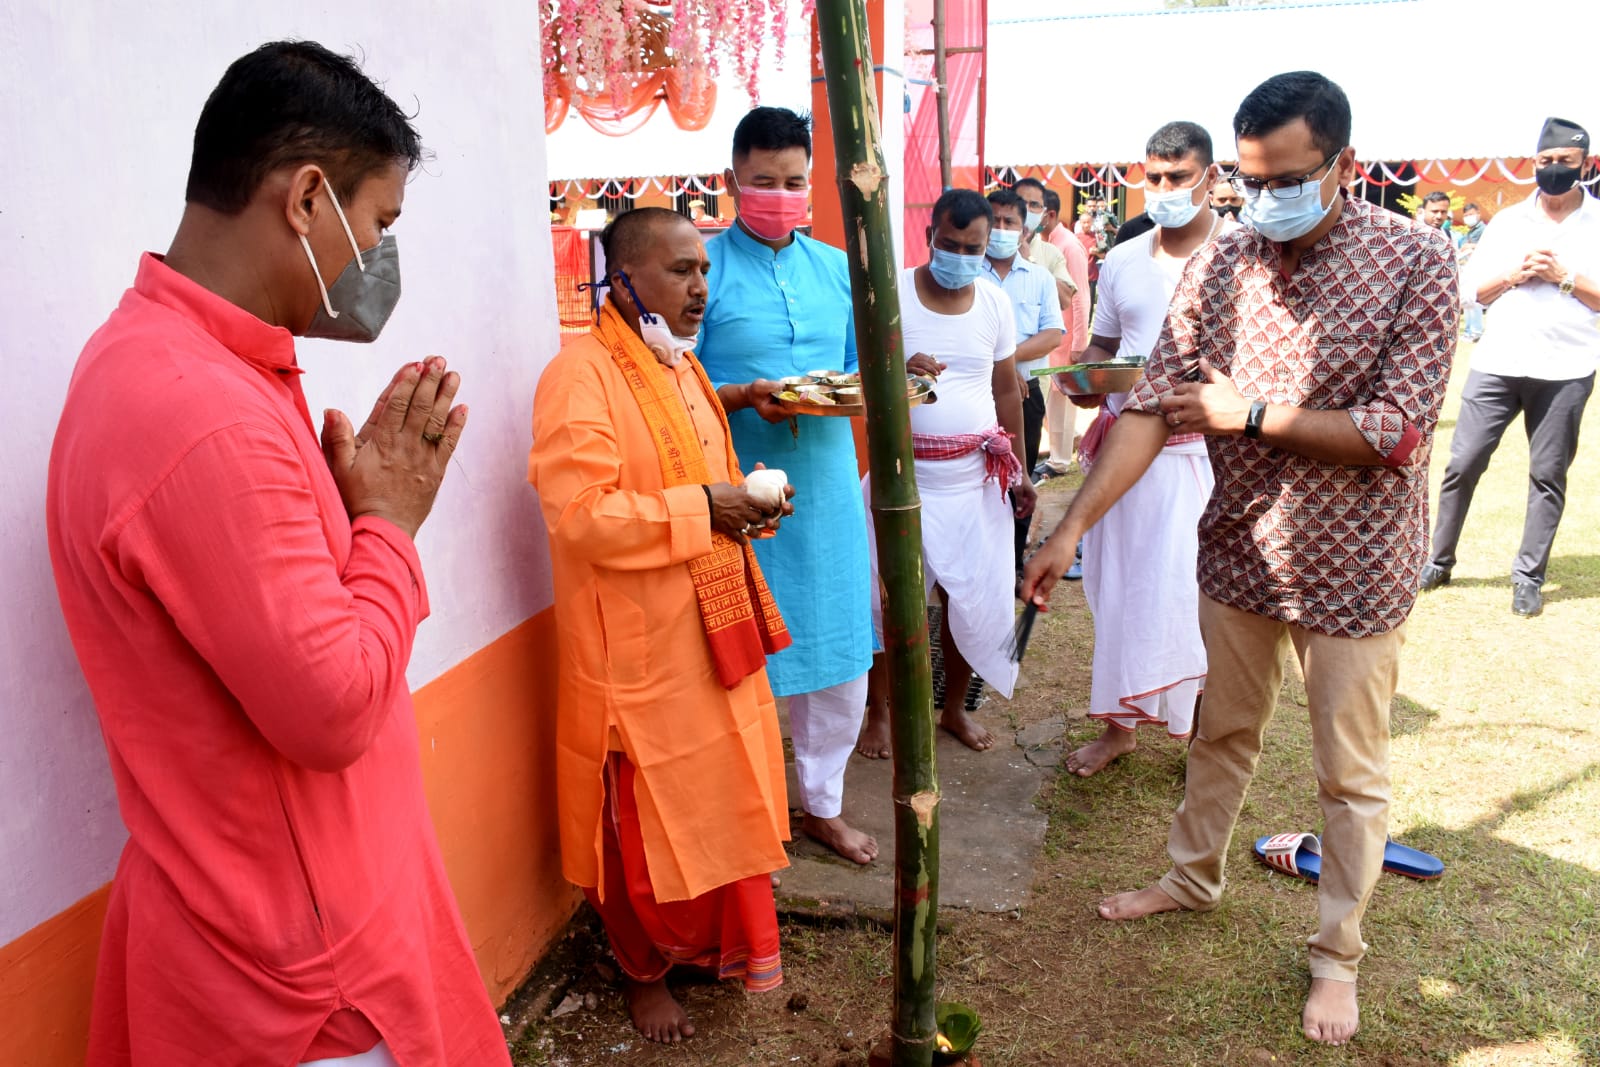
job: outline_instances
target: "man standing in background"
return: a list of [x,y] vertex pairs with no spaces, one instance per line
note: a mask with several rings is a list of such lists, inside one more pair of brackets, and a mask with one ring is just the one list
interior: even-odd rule
[[[1023,402],[1023,438],[1024,472],[1030,472],[1037,461],[1045,408],[1043,394],[1038,380],[1031,377],[1031,371],[1047,365],[1049,355],[1061,342],[1063,323],[1056,284],[1048,273],[1017,254],[1026,218],[1026,204],[1016,192],[1001,188],[987,194],[994,218],[985,254],[984,275],[1004,290],[1014,311],[1016,344],[1013,357]],[[1015,568],[1020,575],[1031,522],[1031,512],[1016,519]]]
[[1590,138],[1582,126],[1550,117],[1541,131],[1535,163],[1536,195],[1500,211],[1477,244],[1462,290],[1493,311],[1482,339],[1475,349],[1439,497],[1431,557],[1420,578],[1424,591],[1449,583],[1460,535],[1476,485],[1509,424],[1522,413],[1529,447],[1529,488],[1522,541],[1512,567],[1512,613],[1525,617],[1538,616],[1543,608],[1542,586],[1564,505],[1568,469],[1576,453],[1581,422],[1600,361],[1600,333],[1594,326],[1600,307],[1600,208],[1577,181],[1589,158]]

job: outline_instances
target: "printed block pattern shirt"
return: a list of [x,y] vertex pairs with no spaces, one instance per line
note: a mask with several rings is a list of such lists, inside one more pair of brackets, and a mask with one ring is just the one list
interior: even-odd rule
[[1310,409],[1346,411],[1385,465],[1344,466],[1317,461],[1240,435],[1207,438],[1217,484],[1200,524],[1199,582],[1204,595],[1222,603],[1333,636],[1358,638],[1388,632],[1404,622],[1414,602],[1428,537],[1427,480],[1433,433],[1449,379],[1458,317],[1455,255],[1446,238],[1367,202],[1346,198],[1336,226],[1302,256],[1293,277],[1281,276],[1281,246],[1242,226],[1199,250],[1189,261],[1146,376],[1133,391],[1126,409],[1158,414],[1160,399],[1184,380],[1196,380],[1201,356],[1234,383],[1245,397]]

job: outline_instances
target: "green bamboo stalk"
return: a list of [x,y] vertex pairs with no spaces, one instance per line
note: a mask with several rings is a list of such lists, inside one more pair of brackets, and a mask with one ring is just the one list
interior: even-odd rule
[[888,659],[894,780],[896,874],[894,995],[891,1031],[894,1067],[928,1067],[935,1049],[935,943],[938,894],[938,792],[928,626],[923,582],[920,501],[915,484],[894,247],[867,19],[863,0],[818,0],[816,11],[847,243],[863,393],[879,568],[887,593],[882,635]]

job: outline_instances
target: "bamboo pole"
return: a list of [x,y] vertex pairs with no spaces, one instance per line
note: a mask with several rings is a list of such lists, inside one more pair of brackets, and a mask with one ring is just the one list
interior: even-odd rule
[[935,1049],[935,941],[938,894],[938,789],[934,753],[935,735],[922,564],[920,502],[915,482],[888,189],[864,0],[818,0],[816,11],[848,254],[866,415],[866,431],[879,568],[888,595],[882,623],[890,691],[895,827],[894,989],[891,1034],[894,1067],[928,1067]]
[[946,25],[946,0],[934,0],[934,13],[933,17],[935,77],[937,88],[938,147],[941,178],[941,190],[949,190],[953,184],[950,136]]

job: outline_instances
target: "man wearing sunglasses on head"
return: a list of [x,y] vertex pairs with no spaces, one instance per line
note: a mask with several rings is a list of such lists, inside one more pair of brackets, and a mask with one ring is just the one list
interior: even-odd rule
[[1359,922],[1382,868],[1389,805],[1389,714],[1403,632],[1424,558],[1428,454],[1454,351],[1458,315],[1455,258],[1447,238],[1343,192],[1355,173],[1348,100],[1339,86],[1311,71],[1273,76],[1246,96],[1234,118],[1245,226],[1220,236],[1191,255],[1148,367],[1109,433],[1087,480],[1052,537],[1027,565],[1022,594],[1043,609],[1078,540],[1144,473],[1174,434],[1205,434],[1216,485],[1199,525],[1200,623],[1208,659],[1208,680],[1186,766],[1185,798],[1169,833],[1170,870],[1156,885],[1103,900],[1099,915],[1115,922],[1173,910],[1209,911],[1220,904],[1225,856],[1280,688],[1284,655],[1293,647],[1305,676],[1323,823],[1318,932],[1309,941],[1312,983],[1301,1021],[1307,1039],[1343,1045],[1357,1029],[1356,977],[1365,948]]

